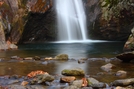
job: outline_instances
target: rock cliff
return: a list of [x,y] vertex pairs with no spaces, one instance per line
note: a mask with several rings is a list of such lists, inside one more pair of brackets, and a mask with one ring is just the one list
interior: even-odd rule
[[[1,48],[5,48],[4,49],[8,46],[3,47],[3,45],[15,44],[20,43],[28,43],[53,41],[56,40],[57,35],[56,16],[54,6],[54,0],[0,0],[0,42]],[[100,0],[83,0],[87,17],[88,33],[90,38],[95,39],[115,40],[123,40],[121,41],[127,40],[128,37],[131,31],[134,15],[133,16],[134,13],[128,13],[128,11],[121,12],[122,14],[123,15],[119,18],[112,18],[111,20],[107,21],[102,18],[102,8],[100,8]]]

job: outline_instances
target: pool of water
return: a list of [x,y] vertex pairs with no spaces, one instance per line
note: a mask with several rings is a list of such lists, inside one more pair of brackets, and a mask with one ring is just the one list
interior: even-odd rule
[[[20,57],[29,57],[39,56],[43,58],[46,57],[53,57],[59,54],[63,53],[68,54],[70,59],[72,58],[76,59],[85,58],[101,58],[105,57],[110,58],[114,58],[117,54],[122,53],[123,45],[124,47],[124,42],[94,42],[92,43],[53,43],[35,44],[29,44],[19,45],[19,49],[17,50],[1,51],[0,53],[0,57],[2,60],[0,63],[0,75],[11,75],[15,74],[20,75],[24,75],[24,76],[31,72],[31,71],[40,70],[47,72],[52,75],[57,75],[55,74],[61,75],[61,71],[64,69],[73,68],[78,67],[83,69],[87,75],[89,75],[95,77],[101,81],[104,82],[110,82],[116,79],[117,79],[117,76],[116,78],[112,72],[112,74],[108,74],[103,71],[102,71],[100,67],[106,64],[108,64],[104,61],[91,61],[89,60],[85,63],[79,64],[76,60],[62,61],[54,61],[56,60],[48,61],[45,65],[43,62],[45,61],[36,61],[26,60],[28,61],[20,60],[11,60],[10,57],[16,55]],[[116,69],[113,70],[114,73],[119,70],[124,70],[128,72],[128,76],[126,77],[130,77],[134,76],[134,72],[133,70],[134,66],[133,63],[124,64],[119,61],[114,61],[113,64],[117,66]],[[103,72],[103,75],[96,75],[100,72]],[[102,77],[106,76],[105,77],[105,78]]]
[[16,50],[3,51],[0,53],[0,57],[4,57],[5,58],[16,55],[21,57],[34,56],[49,57],[49,56],[53,57],[59,54],[68,54],[69,56],[69,58],[73,58],[90,57],[112,57],[122,52],[124,44],[124,42],[89,42],[91,43],[88,42],[84,43],[52,43],[36,44],[29,44],[19,45],[18,44],[19,48],[20,49]]

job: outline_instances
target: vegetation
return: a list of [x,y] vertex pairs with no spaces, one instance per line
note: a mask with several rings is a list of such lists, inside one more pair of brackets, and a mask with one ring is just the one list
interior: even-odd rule
[[125,12],[126,12],[127,15],[131,15],[129,14],[132,13],[134,14],[134,1],[132,0],[101,0],[102,12],[102,17],[106,20],[111,20],[109,19],[114,18],[121,17],[124,11]]

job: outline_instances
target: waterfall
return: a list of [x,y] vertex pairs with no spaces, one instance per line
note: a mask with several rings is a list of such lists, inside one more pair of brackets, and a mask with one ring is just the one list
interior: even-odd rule
[[87,34],[86,34],[87,32],[86,17],[83,4],[82,0],[56,0],[55,5],[56,3],[55,7],[56,6],[57,17],[58,31],[58,40],[61,41],[67,41],[86,40],[87,38]]

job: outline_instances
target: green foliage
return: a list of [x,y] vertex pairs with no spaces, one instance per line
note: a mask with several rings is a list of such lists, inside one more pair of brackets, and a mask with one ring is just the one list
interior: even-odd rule
[[102,17],[106,20],[110,20],[113,16],[115,18],[120,16],[120,12],[124,9],[133,11],[132,7],[133,9],[134,7],[134,1],[132,0],[101,0],[102,12]]

